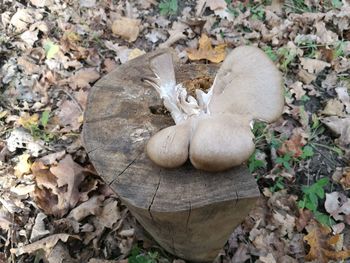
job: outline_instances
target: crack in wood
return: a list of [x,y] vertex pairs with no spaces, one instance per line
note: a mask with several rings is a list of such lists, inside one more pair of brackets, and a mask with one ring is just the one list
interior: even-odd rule
[[188,227],[191,214],[192,210],[191,200],[189,203],[189,209],[188,216],[186,222],[186,230],[188,230]]
[[108,184],[110,187],[118,178],[118,177],[122,175],[131,165],[135,163],[135,162],[139,157],[141,155],[139,155],[129,163],[116,177],[117,178],[115,178],[109,183]]
[[155,192],[153,196],[150,204],[148,208],[148,211],[152,220],[153,221],[154,221],[153,214],[152,216],[151,209],[155,199],[160,185],[161,179],[161,172],[162,170],[160,169],[158,174],[159,178],[157,186]]
[[119,117],[120,115],[119,111],[118,113],[103,117],[99,117],[94,119],[86,120],[85,123],[88,124],[97,123],[108,120]]

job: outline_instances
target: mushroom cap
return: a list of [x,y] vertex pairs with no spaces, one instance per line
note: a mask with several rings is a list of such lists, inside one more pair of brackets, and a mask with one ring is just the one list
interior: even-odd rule
[[194,130],[190,144],[190,160],[194,167],[198,169],[215,172],[225,170],[234,166],[239,165],[246,161],[254,151],[255,147],[253,140],[254,136],[251,131],[249,123],[248,116],[244,116],[235,114],[219,114],[217,115],[210,115],[204,118],[199,119],[196,124],[196,129]]
[[209,110],[212,115],[219,113],[231,113],[245,115],[249,115],[251,120],[256,119],[272,122],[278,119],[282,114],[284,103],[284,94],[282,82],[283,80],[281,74],[277,68],[267,55],[261,49],[251,46],[241,46],[236,48],[226,57],[217,74],[213,86],[213,93],[209,105]]
[[162,167],[167,168],[174,168],[178,167],[182,165],[187,161],[188,157],[188,150],[189,146],[191,129],[190,122],[186,121],[185,123],[168,127],[160,131],[150,138],[148,142],[146,147],[146,151],[148,156],[153,162]]

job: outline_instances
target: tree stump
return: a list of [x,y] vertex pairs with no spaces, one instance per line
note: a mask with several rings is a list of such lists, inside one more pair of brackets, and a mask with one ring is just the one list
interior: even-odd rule
[[[159,130],[173,124],[170,115],[159,114],[155,109],[163,103],[154,89],[141,81],[144,76],[153,76],[149,66],[149,60],[156,55],[170,50],[159,50],[139,57],[120,66],[97,82],[91,90],[88,101],[83,132],[84,144],[90,158],[97,171],[107,184],[113,189],[135,217],[140,223],[162,247],[172,254],[189,261],[204,262],[210,262],[215,258],[236,226],[243,220],[255,203],[260,194],[255,180],[244,165],[225,172],[215,173],[204,172],[194,169],[189,162],[180,168],[171,170],[163,169],[152,163],[145,154],[145,146],[149,138]],[[218,66],[200,64],[182,65],[176,64],[176,82],[180,82],[202,76],[215,76]]]

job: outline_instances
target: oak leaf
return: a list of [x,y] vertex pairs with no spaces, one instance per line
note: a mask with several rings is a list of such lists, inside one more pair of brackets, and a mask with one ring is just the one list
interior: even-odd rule
[[187,50],[188,56],[190,60],[197,60],[206,59],[214,63],[219,63],[223,61],[226,55],[225,50],[226,44],[221,44],[217,46],[214,48],[212,47],[211,42],[207,35],[203,34],[199,40],[199,46],[198,50],[194,49],[191,49]]
[[339,234],[331,236],[331,230],[329,227],[323,226],[319,224],[313,220],[307,227],[308,234],[304,238],[310,247],[310,251],[305,258],[306,261],[313,261],[321,263],[331,262],[329,261],[334,260],[343,260],[350,257],[350,250],[339,250],[339,246],[338,241],[342,240]]

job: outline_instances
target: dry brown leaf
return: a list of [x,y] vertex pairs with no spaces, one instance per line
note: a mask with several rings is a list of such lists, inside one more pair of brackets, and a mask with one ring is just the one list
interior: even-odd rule
[[10,24],[14,26],[15,26],[16,30],[22,32],[28,28],[30,24],[31,24],[35,21],[35,17],[34,17],[29,9],[18,9],[17,11],[12,17],[10,21]]
[[306,70],[302,69],[300,69],[298,73],[298,77],[305,83],[303,84],[309,84],[313,81],[316,80],[316,76],[312,74],[307,72]]
[[79,130],[79,129],[82,124],[82,120],[81,115],[82,117],[82,112],[78,104],[70,100],[65,100],[60,106],[57,115],[59,119],[61,125],[64,129],[62,130],[67,132],[71,131],[75,131]]
[[303,152],[302,148],[306,143],[306,137],[307,135],[299,129],[295,129],[290,139],[284,141],[280,148],[279,147],[278,151],[281,155],[290,154],[294,157],[297,158],[301,156]]
[[333,132],[337,135],[340,136],[338,140],[339,145],[343,146],[347,146],[350,142],[350,117],[342,118],[340,118],[336,116],[333,116],[322,119],[322,122]]
[[26,253],[32,253],[40,249],[43,249],[46,253],[50,253],[51,250],[57,243],[60,239],[63,243],[67,241],[69,237],[71,237],[79,239],[79,237],[67,234],[62,233],[60,234],[55,234],[30,244],[17,248],[11,248],[9,251],[17,256],[19,256]]
[[301,99],[306,93],[306,92],[303,87],[303,84],[299,81],[297,81],[293,83],[289,88],[290,88],[292,93],[295,94],[295,98],[298,100],[302,100]]
[[56,167],[51,167],[49,171],[57,177],[57,185],[59,188],[64,187],[68,187],[64,195],[63,204],[57,204],[60,206],[73,208],[79,200],[80,195],[79,188],[80,183],[84,180],[83,170],[85,169],[76,163],[75,163],[70,155],[66,155],[65,158],[60,161]]
[[86,217],[90,215],[97,215],[101,212],[102,206],[102,202],[105,198],[102,196],[93,196],[87,201],[83,203],[71,210],[72,211],[68,214],[67,218],[73,218],[78,222],[79,222]]
[[141,21],[139,19],[135,19],[124,17],[120,18],[122,19],[118,19],[113,22],[112,26],[112,30],[113,34],[114,34],[121,37],[129,42],[134,42],[137,38],[139,34],[140,26]]
[[310,251],[305,257],[306,261],[311,261],[315,260],[320,263],[326,263],[332,260],[343,260],[350,257],[350,250],[343,250],[337,251],[334,245],[337,241],[339,239],[339,235],[331,236],[331,229],[325,226],[320,225],[320,224],[313,220],[310,223],[307,228],[308,234],[304,238],[310,247]]
[[67,80],[64,82],[67,83],[74,89],[90,87],[90,83],[92,83],[99,79],[100,78],[100,74],[97,72],[95,68],[83,68],[78,71],[71,77]]
[[52,214],[58,217],[61,217],[67,213],[69,209],[74,208],[79,201],[87,201],[87,194],[91,191],[96,188],[96,180],[91,180],[91,183],[85,184],[83,186],[83,182],[87,175],[92,172],[82,167],[73,161],[71,155],[67,155],[64,159],[59,162],[57,166],[52,166],[50,169],[40,162],[35,162],[31,168],[34,175],[37,187],[34,193],[34,197],[39,207],[45,211],[45,214]]
[[49,6],[53,4],[53,0],[30,0],[31,4],[37,7],[42,7]]
[[207,5],[210,9],[210,10],[214,11],[218,9],[225,9],[227,6],[227,4],[225,0],[206,0],[206,7]]
[[350,215],[350,199],[346,197],[346,196],[338,192],[334,192],[330,193],[326,193],[326,198],[325,203],[324,205],[327,212],[336,220],[343,220],[344,215]]
[[299,232],[301,232],[310,221],[311,218],[313,218],[313,215],[311,211],[306,209],[299,209],[299,216],[296,221],[296,225],[298,233]]
[[337,99],[330,99],[327,103],[323,111],[321,112],[325,115],[330,116],[337,116],[341,117],[345,116],[344,108],[345,108],[344,104],[340,101]]
[[340,180],[341,185],[342,185],[344,190],[349,190],[350,188],[350,167],[345,167],[343,170],[343,174],[341,179]]
[[41,71],[41,68],[37,65],[31,62],[26,58],[23,55],[21,58],[20,56],[17,60],[18,65],[23,69],[25,73],[29,75],[33,74],[38,73]]
[[51,233],[50,232],[50,231],[46,229],[44,219],[48,217],[44,214],[40,212],[36,217],[35,220],[31,233],[30,238],[30,242],[33,242],[38,240]]
[[300,58],[301,63],[302,67],[310,73],[317,74],[327,67],[328,67],[332,66],[328,63],[320,60],[307,58]]
[[199,40],[199,46],[198,50],[194,49],[191,49],[187,50],[188,56],[190,60],[197,60],[206,59],[214,63],[219,63],[223,61],[226,55],[225,50],[226,44],[221,44],[217,46],[214,48],[212,47],[211,42],[207,35],[203,34]]

